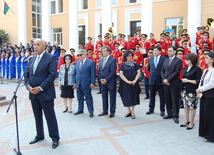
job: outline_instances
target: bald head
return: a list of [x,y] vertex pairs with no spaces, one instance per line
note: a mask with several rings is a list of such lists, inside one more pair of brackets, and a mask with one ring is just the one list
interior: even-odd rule
[[40,54],[44,52],[42,51],[44,51],[46,46],[44,40],[38,38],[38,40],[37,38],[34,42],[34,46],[33,44],[35,54],[41,55]]

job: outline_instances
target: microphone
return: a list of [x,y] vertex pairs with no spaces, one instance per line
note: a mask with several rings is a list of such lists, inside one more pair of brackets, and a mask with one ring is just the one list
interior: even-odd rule
[[33,58],[33,56],[31,56],[25,60],[23,61],[25,62]]

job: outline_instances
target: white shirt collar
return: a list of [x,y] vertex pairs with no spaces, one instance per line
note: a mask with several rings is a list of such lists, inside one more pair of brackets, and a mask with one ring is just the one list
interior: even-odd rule
[[[160,54],[157,58],[160,59],[160,55],[161,56]],[[156,58],[155,55],[154,58]]]
[[84,64],[86,60],[86,56],[84,60],[83,59],[83,64]]
[[103,58],[106,58],[106,63],[107,61],[110,56],[110,55],[106,57]]
[[[45,52],[46,51],[42,51],[44,52],[39,55],[40,56],[40,60],[41,59]],[[38,59],[38,55],[37,53],[37,57]]]

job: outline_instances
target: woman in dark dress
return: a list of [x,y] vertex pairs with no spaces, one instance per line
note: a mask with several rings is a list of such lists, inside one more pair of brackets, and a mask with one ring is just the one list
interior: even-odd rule
[[[120,71],[120,78],[123,80],[121,80],[118,92],[119,92],[123,103],[126,108],[127,106],[128,112],[125,116],[126,117],[132,117],[132,119],[135,119],[135,114],[134,112],[135,106],[140,104],[140,97],[139,95],[141,91],[138,81],[139,78],[141,73],[139,67],[136,62],[132,61],[133,55],[133,53],[129,50],[125,52],[123,56],[124,58],[124,63],[121,64]],[[131,108],[132,106],[132,110]]]
[[[198,87],[202,73],[201,69],[197,66],[196,66],[198,62],[197,55],[196,55],[192,53],[186,56],[186,64],[189,65],[185,67],[182,75],[183,89],[183,93],[182,97],[184,105],[185,111],[185,122],[179,126],[182,127],[186,127],[187,125],[187,130],[191,130],[194,126],[194,120],[196,112],[198,100],[197,97],[196,90]],[[191,117],[189,122],[189,116],[191,110]]]
[[208,66],[207,70],[206,68],[201,78],[201,80],[199,84],[199,88],[196,91],[198,95],[201,99],[200,105],[200,109],[199,128],[199,136],[205,137],[204,138],[203,142],[214,142],[214,52],[212,52],[205,56],[206,63]]
[[65,110],[62,112],[64,113],[68,111],[67,100],[68,98],[69,102],[69,113],[72,113],[72,99],[74,98],[73,83],[74,65],[70,64],[72,63],[72,56],[69,54],[68,54],[64,56],[64,60],[65,64],[61,65],[59,73],[58,81],[59,85],[58,86],[60,90],[61,88],[61,97],[63,98],[64,102]]

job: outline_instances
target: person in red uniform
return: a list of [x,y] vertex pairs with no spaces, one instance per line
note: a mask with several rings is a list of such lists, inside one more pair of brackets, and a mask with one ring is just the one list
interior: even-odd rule
[[102,93],[101,90],[101,84],[99,74],[99,67],[100,59],[104,57],[103,56],[102,50],[101,52],[99,49],[98,54],[99,52],[98,57],[96,60],[96,65],[97,75],[96,73],[97,77],[99,86],[99,92],[96,94],[101,94]]
[[149,41],[151,42],[151,48],[154,48],[156,43],[156,39],[154,38],[154,34],[152,33],[150,33],[150,37]]
[[133,48],[134,50],[135,46],[135,41],[131,39],[133,38],[129,35],[128,36],[128,40],[127,49]]
[[104,46],[109,46],[111,49],[112,44],[111,46],[111,41],[109,41],[109,37],[107,36],[104,37],[103,46],[106,47]]
[[[161,56],[164,56],[165,58],[165,49],[163,49],[161,48]],[[157,41],[155,45],[156,46],[162,47],[161,46],[162,44],[160,41]]]
[[190,40],[190,36],[188,34],[188,30],[187,29],[183,29],[182,33],[183,31],[183,34],[187,35],[187,40],[189,41]]
[[188,34],[183,34],[181,35],[181,39],[182,40],[178,41],[177,46],[183,46],[182,43],[184,40],[188,40],[188,44],[188,48],[191,47],[191,41],[189,40],[188,39]]
[[138,45],[140,40],[137,36],[137,32],[135,32],[133,33],[132,42],[134,39],[134,46],[133,46],[135,50],[135,46],[137,43]]
[[140,51],[140,44],[136,44],[135,47],[136,49],[133,54],[134,54],[133,59],[132,60],[136,62],[138,62],[136,63],[140,66],[138,67],[142,66],[144,56],[143,58],[143,53],[144,52]]
[[116,36],[113,36],[112,47],[111,49],[112,51],[115,50],[115,43],[117,43]]
[[166,32],[166,34],[168,37],[168,41],[171,41],[171,45],[169,46],[172,46],[172,42],[173,42],[171,37],[169,37],[170,33],[171,32]]
[[139,41],[140,47],[140,49],[143,53],[143,57],[146,58],[148,54],[148,50],[150,47],[150,42],[148,43],[147,39],[146,41],[147,35],[146,34],[142,34],[141,37],[142,38],[140,42]]
[[97,50],[98,49],[98,45],[101,44],[103,45],[102,36],[100,35],[98,35],[98,42],[97,40],[95,49]]
[[[178,58],[182,60],[182,66],[180,74],[179,78],[180,76],[180,80],[182,80],[182,76],[184,68],[187,66],[186,63],[186,57],[184,57],[184,51],[181,47],[181,49],[177,49],[176,56]],[[182,89],[181,87],[180,91],[179,104],[180,109],[181,108],[184,108],[183,101],[181,100],[182,94],[181,96]],[[182,87],[182,84],[181,85]]]
[[212,41],[213,40],[209,39],[209,33],[207,32],[203,32],[203,39],[201,39],[200,43],[199,41],[199,45],[200,47],[198,48],[202,49],[202,43],[205,42],[206,42],[210,45],[208,47],[212,50],[213,50]]
[[137,36],[139,39],[140,41],[142,39],[141,36],[140,30],[137,30]]
[[188,48],[188,40],[184,40],[182,43],[182,44],[184,48],[184,58],[187,54],[191,53],[191,48]]
[[111,56],[117,59],[117,61],[119,57],[123,55],[122,54],[120,50],[119,49],[119,43],[115,43],[114,47],[115,45],[115,50],[112,51]]
[[75,54],[75,49],[71,48],[70,49],[70,53],[72,57],[72,65],[76,65],[74,64],[76,63],[78,58],[76,57],[78,56],[75,56],[74,52]]
[[123,34],[119,33],[118,36],[117,42],[118,42],[122,41],[121,36]]
[[200,59],[203,54],[203,50],[208,48],[210,51],[211,49],[210,50],[209,45],[207,42],[203,42],[202,45],[202,49],[199,50],[197,56],[198,59],[200,60]]
[[123,34],[121,35],[122,41],[121,39],[120,44],[121,48],[126,48],[127,50],[128,43],[129,42],[125,41],[125,37],[127,37]]
[[64,62],[64,58],[66,51],[65,49],[61,49],[59,60],[59,62],[57,68],[58,73],[59,72],[61,65],[66,64]]
[[86,45],[86,50],[91,49],[93,53],[94,49],[94,44],[90,41],[92,41],[92,38],[90,37],[86,38],[88,39],[88,43]]
[[209,50],[211,49],[206,48],[208,49],[204,49],[203,51],[203,55],[200,57],[202,57],[201,60],[199,60],[200,67],[202,71],[202,74],[207,67],[208,67],[205,60],[205,56],[212,51]]
[[121,51],[122,55],[118,58],[118,62],[117,71],[116,71],[118,76],[119,76],[120,68],[121,64],[124,63],[123,54],[128,50],[126,48],[122,48]]
[[80,49],[84,49],[84,44],[80,43],[79,42],[79,47],[78,52]]
[[167,39],[169,38],[166,34],[164,38],[165,40],[165,57],[168,57],[168,47],[172,45],[172,42]]
[[96,61],[96,59],[100,58],[99,57],[99,51],[102,51],[103,46],[100,42],[98,45],[98,49],[95,50],[93,54],[94,55],[96,56],[95,63]]
[[[197,28],[198,32],[196,34],[196,39],[195,44],[198,45],[200,40],[202,37],[202,32],[201,27],[199,27]],[[198,49],[197,50],[198,52]]]
[[[162,33],[160,34],[161,38],[160,43],[161,41],[161,49],[164,49],[165,52],[164,55],[161,53],[162,54],[160,55],[165,57],[167,55],[166,50],[167,44],[165,38],[165,33]],[[168,52],[168,49],[167,50]]]
[[96,62],[96,55],[92,55],[92,49],[88,49],[87,52],[88,56],[87,54],[87,59],[93,60],[96,64],[95,60]]
[[153,56],[153,48],[150,48],[148,51],[148,53],[149,57],[148,58],[144,58],[144,63],[143,64],[142,71],[144,75],[144,79],[145,87],[146,97],[143,99],[149,99],[150,98],[149,91],[149,80],[150,74],[148,70],[148,64],[149,58],[154,57]]

